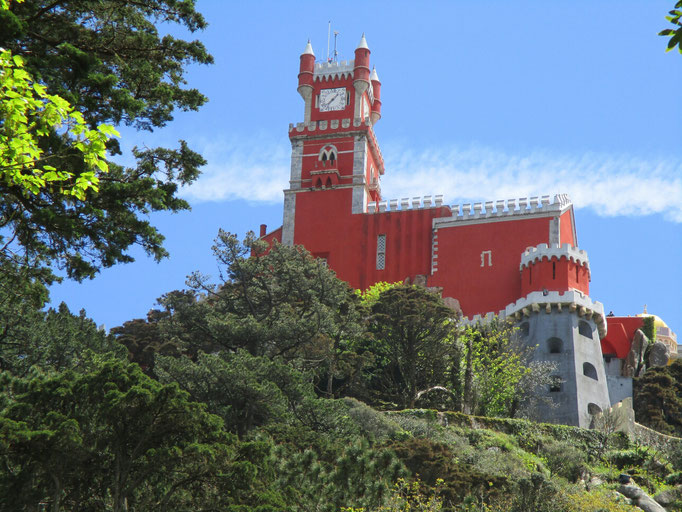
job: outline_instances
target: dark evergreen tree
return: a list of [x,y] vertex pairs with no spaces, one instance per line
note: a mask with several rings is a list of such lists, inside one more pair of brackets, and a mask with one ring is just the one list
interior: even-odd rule
[[[10,3],[10,10],[0,10],[0,46],[23,58],[26,71],[47,87],[47,92],[67,99],[93,128],[101,123],[124,124],[143,130],[152,130],[172,121],[174,109],[195,110],[207,100],[197,90],[184,87],[184,67],[192,63],[211,63],[212,58],[201,43],[159,34],[158,24],[179,25],[193,32],[207,26],[191,0],[152,0],[147,2],[74,0],[57,1],[26,0]],[[178,185],[193,182],[204,159],[181,141],[177,149],[157,148],[132,150],[137,164],[131,168],[110,163],[108,173],[100,176],[99,191],[88,190],[84,199],[62,195],[58,184],[48,184],[36,194],[26,193],[22,187],[0,179],[0,215],[2,256],[20,265],[40,268],[59,267],[70,277],[80,279],[93,276],[99,268],[133,260],[129,250],[132,245],[139,245],[158,260],[166,255],[162,236],[145,217],[151,211],[188,209],[188,204],[176,196]],[[56,132],[41,138],[42,149],[74,172],[74,180],[85,169],[82,153],[69,148],[69,132]],[[111,155],[120,153],[119,143],[113,138],[107,146]],[[39,277],[49,280],[49,275],[43,273]]]

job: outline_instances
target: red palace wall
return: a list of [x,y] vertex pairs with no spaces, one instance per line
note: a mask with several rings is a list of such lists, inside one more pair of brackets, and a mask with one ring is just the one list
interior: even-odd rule
[[576,237],[574,237],[574,231],[575,233],[574,224],[573,212],[570,208],[569,210],[563,213],[560,218],[560,245],[567,243],[571,244],[574,248],[578,246]]
[[[519,276],[519,267],[521,255],[527,247],[548,242],[550,217],[541,218],[482,223],[438,229],[438,269],[429,281],[429,285],[443,287],[443,297],[453,297],[459,300],[461,308],[465,316],[497,312],[521,297],[521,284]],[[490,251],[492,265],[489,265],[489,257],[484,253],[482,266],[482,255],[483,251]]]
[[644,319],[643,317],[607,317],[607,335],[601,340],[602,350],[603,354],[615,355],[622,359],[626,358],[631,346],[636,330],[642,328]]
[[[294,244],[303,244],[314,256],[326,258],[330,267],[336,272],[338,277],[346,281],[354,288],[364,289],[379,281],[397,282],[419,274],[426,275],[430,274],[431,254],[431,227],[433,217],[450,216],[450,209],[446,207],[367,214],[351,214],[351,189],[334,189],[297,194],[296,204]],[[376,270],[377,238],[381,234],[386,235],[385,270]]]

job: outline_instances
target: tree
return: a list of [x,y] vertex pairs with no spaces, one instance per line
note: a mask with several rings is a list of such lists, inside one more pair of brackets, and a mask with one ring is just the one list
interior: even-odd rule
[[78,315],[72,314],[63,302],[55,309],[43,310],[47,299],[47,291],[40,281],[34,278],[28,270],[5,262],[0,273],[0,370],[8,371],[17,376],[26,375],[32,367],[36,366],[46,372],[56,372],[78,367],[82,362],[83,353],[88,349],[100,354],[109,352],[114,353],[121,357],[125,357],[125,349],[109,336],[81,311]]
[[[95,130],[88,129],[81,113],[77,111],[64,99],[47,93],[45,86],[35,82],[24,69],[24,60],[18,56],[12,56],[10,51],[5,50],[0,52],[0,149],[0,179],[8,186],[24,192],[24,196],[37,195],[47,186],[53,187],[64,195],[84,199],[87,189],[97,191],[99,181],[96,171],[107,173],[108,165],[105,159],[106,149],[105,144],[109,137],[118,134],[110,125],[101,125]],[[46,155],[41,145],[52,135],[60,130],[72,135],[63,154]],[[68,164],[67,154],[80,151],[83,157],[84,169],[76,178],[75,173],[61,167],[61,160],[66,159]]]
[[244,348],[254,355],[282,356],[286,359],[300,358],[307,367],[316,367],[328,356],[320,355],[321,345],[336,350],[335,341],[359,335],[362,331],[358,324],[361,318],[357,311],[359,300],[346,283],[340,280],[321,260],[313,258],[303,247],[276,244],[268,250],[262,242],[254,239],[253,233],[249,233],[242,244],[235,235],[220,230],[213,249],[221,269],[220,284],[213,284],[207,276],[195,272],[188,280],[190,287],[204,298],[193,303],[183,296],[176,295],[163,303],[172,310],[172,317],[180,321],[178,335],[201,339],[188,340],[189,343],[210,342],[224,349],[233,350]]
[[[44,0],[12,2],[9,9],[0,10],[0,46],[21,58],[25,71],[35,80],[33,92],[44,91],[48,98],[61,98],[73,107],[69,115],[81,116],[87,130],[94,131],[102,124],[125,125],[150,131],[172,120],[173,109],[195,110],[207,100],[196,90],[184,88],[184,66],[193,63],[209,63],[213,60],[199,41],[189,42],[159,33],[157,25],[180,25],[193,32],[207,25],[190,0],[152,0],[147,2],[70,0],[51,2]],[[100,170],[93,175],[88,154],[79,150],[78,131],[47,127],[39,138],[40,159],[55,167],[39,176],[44,181],[35,193],[25,194],[26,188],[6,180],[0,181],[0,224],[3,228],[2,256],[24,266],[63,269],[67,276],[78,279],[93,277],[99,268],[133,260],[129,251],[132,245],[139,245],[158,260],[168,254],[162,246],[163,238],[144,216],[153,211],[180,211],[189,207],[187,202],[176,197],[178,185],[192,183],[205,160],[181,141],[178,149],[156,148],[132,150],[138,164],[130,168],[108,162],[109,173],[102,173],[102,161],[94,164]],[[72,188],[77,194],[64,195],[64,180],[59,180],[59,168],[69,173],[68,181],[75,185],[99,182],[98,187]],[[118,141],[111,139],[105,144],[110,155],[121,153]],[[41,278],[47,280],[55,276],[42,274]]]
[[642,376],[634,379],[633,394],[633,405],[636,421],[660,432],[678,436],[682,435],[682,394],[682,361],[678,359],[673,361],[669,366],[649,368]]
[[36,510],[40,504],[48,505],[50,510],[109,510],[120,512],[128,510],[183,510],[201,508],[203,501],[225,503],[232,479],[247,478],[235,463],[234,439],[222,432],[222,420],[207,413],[203,405],[189,401],[187,394],[174,385],[163,385],[145,376],[136,365],[120,361],[94,358],[90,362],[90,371],[82,373],[66,372],[49,377],[37,374],[28,379],[3,377],[2,384],[6,405],[0,410],[0,459],[4,468],[0,474],[0,509]]
[[661,31],[658,35],[670,37],[666,51],[670,51],[677,46],[680,53],[682,53],[682,0],[678,0],[675,5],[675,9],[669,11],[669,16],[666,16],[666,20],[678,28],[672,29],[668,28]]
[[383,387],[393,398],[397,398],[403,407],[414,407],[420,390],[441,384],[447,384],[447,373],[456,354],[456,349],[453,336],[455,324],[453,320],[454,312],[443,304],[438,295],[416,286],[399,285],[389,288],[380,294],[378,299],[372,307],[372,314],[370,318],[370,329],[374,333],[377,345],[376,352],[385,357],[388,363],[382,371]]
[[547,401],[541,401],[534,393],[539,387],[545,389],[549,383],[554,366],[548,364],[531,362],[532,349],[527,348],[516,338],[514,328],[509,325],[493,322],[487,325],[467,326],[460,335],[465,361],[460,377],[462,381],[462,410],[467,413],[488,416],[513,417],[520,413],[531,413],[537,406],[548,407],[552,405]]

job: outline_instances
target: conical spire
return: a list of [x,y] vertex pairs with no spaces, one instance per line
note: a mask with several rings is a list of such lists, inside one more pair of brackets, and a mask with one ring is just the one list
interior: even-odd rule
[[370,80],[380,82],[378,75],[376,71],[375,67],[373,67],[370,77]]
[[369,49],[365,38],[365,34],[363,33],[360,41],[356,49],[362,49],[360,48]]
[[308,40],[307,44],[303,53],[303,55],[308,54],[315,56],[314,55],[314,54],[310,40]]

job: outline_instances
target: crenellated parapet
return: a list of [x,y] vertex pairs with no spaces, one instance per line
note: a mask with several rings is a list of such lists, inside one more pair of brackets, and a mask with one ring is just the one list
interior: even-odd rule
[[559,212],[571,205],[571,201],[566,194],[557,194],[551,201],[549,195],[524,198],[471,203],[465,203],[461,205],[451,205],[452,217],[447,221],[458,220],[483,219],[499,217],[503,217],[524,215],[539,212]]
[[439,195],[433,196],[429,195],[423,197],[405,198],[399,199],[383,200],[378,202],[368,202],[367,214],[401,211],[423,209],[443,207],[443,195]]
[[345,61],[333,62],[316,62],[313,73],[313,81],[319,81],[352,78],[355,65],[355,60],[343,60]]
[[508,305],[502,310],[497,313],[490,312],[484,315],[478,315],[468,318],[464,318],[460,321],[465,325],[470,325],[489,322],[496,317],[501,320],[505,319],[517,322],[535,313],[540,314],[552,314],[553,311],[560,312],[564,310],[575,313],[581,318],[594,321],[597,327],[601,339],[607,335],[607,325],[603,304],[597,301],[593,301],[589,296],[577,290],[570,290],[562,292],[553,291],[547,292],[533,292],[515,302]]
[[530,247],[525,250],[521,257],[521,262],[519,268],[521,271],[526,267],[539,261],[541,261],[545,258],[550,261],[554,258],[559,259],[564,258],[577,264],[585,266],[589,272],[589,261],[586,251],[578,249],[567,243],[561,245],[557,244],[548,245],[543,243],[535,247]]

